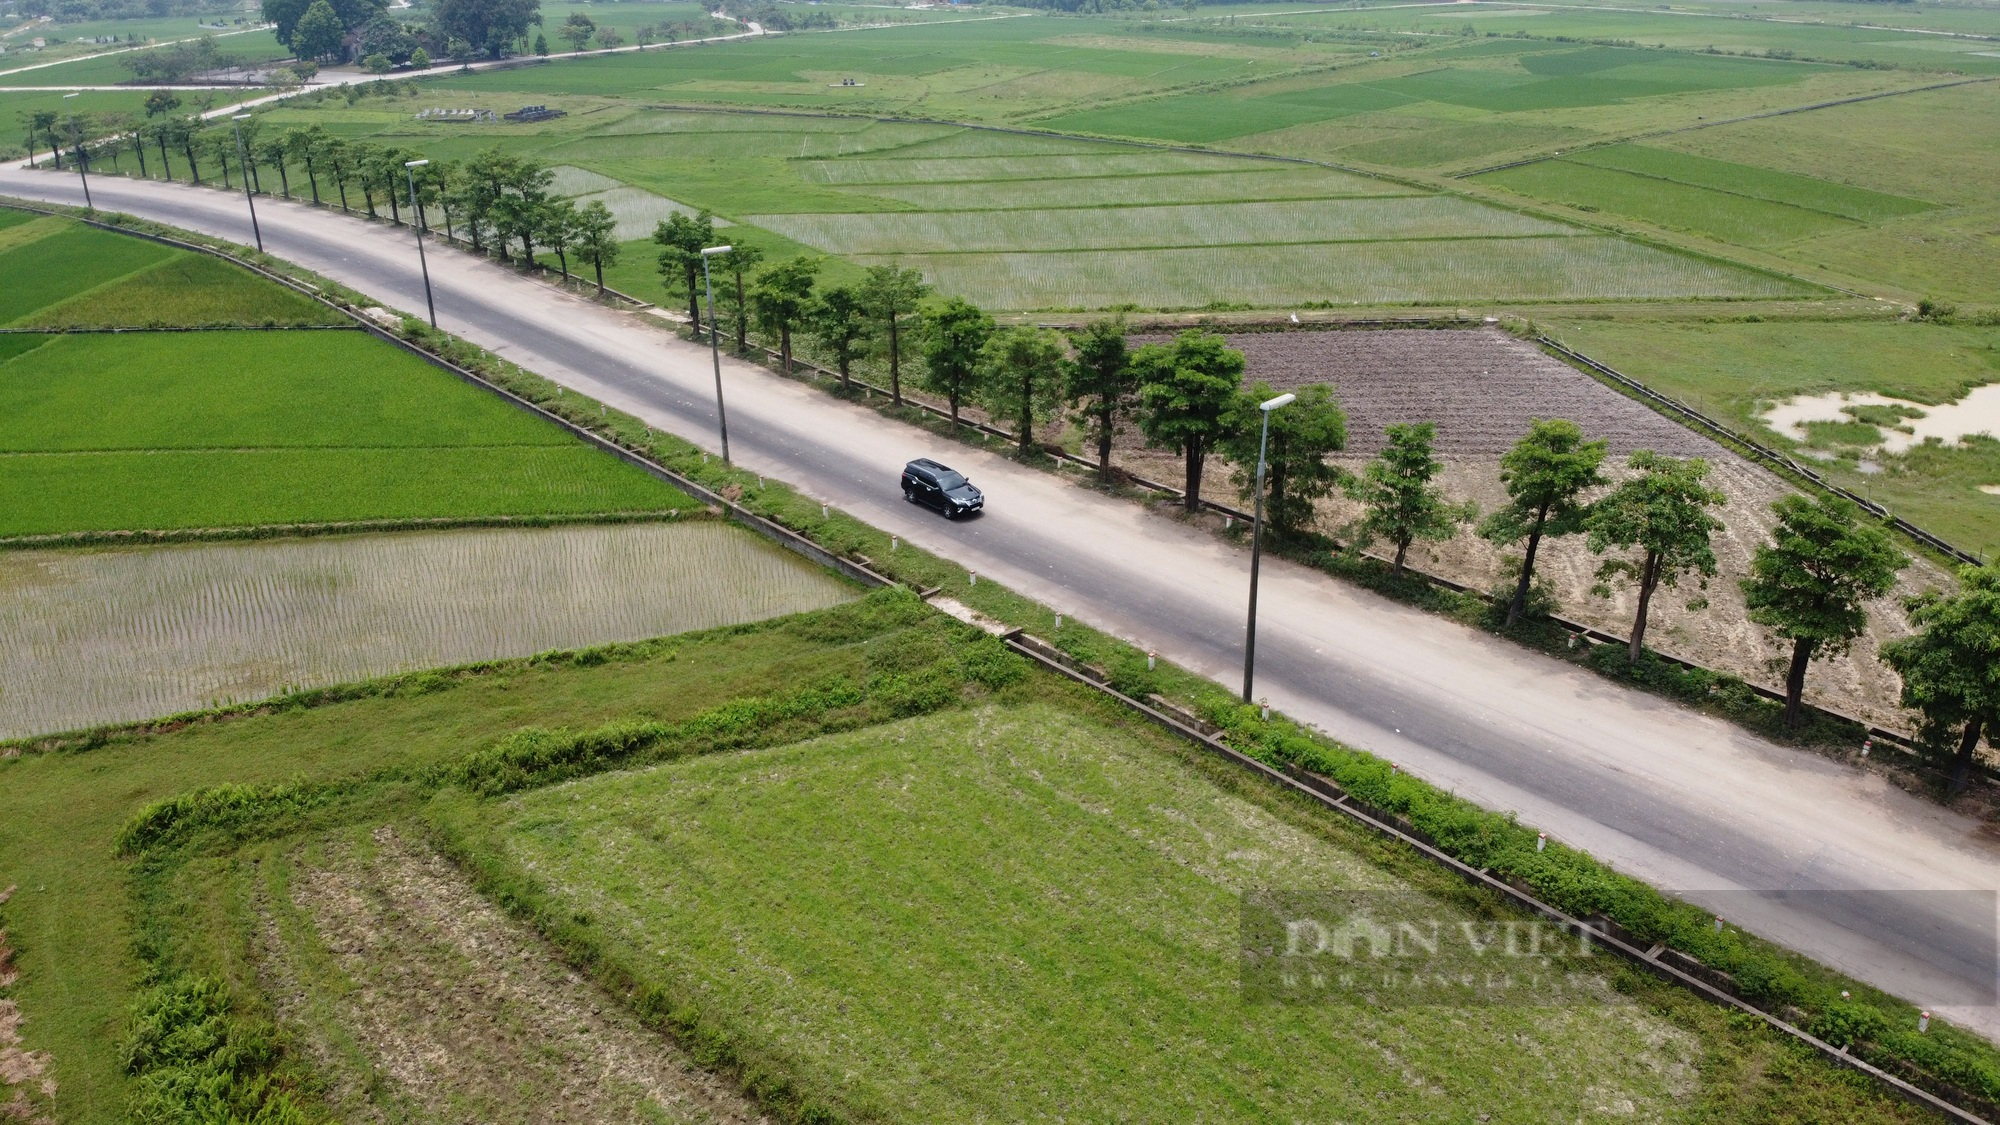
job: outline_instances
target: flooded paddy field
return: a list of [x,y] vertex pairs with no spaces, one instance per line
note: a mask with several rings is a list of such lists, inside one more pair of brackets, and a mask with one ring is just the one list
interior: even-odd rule
[[444,665],[670,634],[830,606],[854,596],[854,588],[834,575],[733,526],[706,521],[574,528],[484,530],[99,551],[24,551],[0,554],[0,738],[21,737],[262,698],[282,691]]

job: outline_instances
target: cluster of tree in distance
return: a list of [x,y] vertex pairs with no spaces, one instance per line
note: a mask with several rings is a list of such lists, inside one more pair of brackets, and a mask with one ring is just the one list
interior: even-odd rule
[[423,66],[437,58],[501,57],[510,52],[527,53],[529,29],[541,26],[540,0],[438,0],[429,6],[427,20],[404,23],[390,15],[385,0],[262,0],[264,18],[274,25],[274,35],[301,60],[318,62],[374,59]]

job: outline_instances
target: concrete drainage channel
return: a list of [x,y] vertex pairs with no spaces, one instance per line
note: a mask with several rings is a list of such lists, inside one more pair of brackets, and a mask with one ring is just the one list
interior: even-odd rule
[[[1100,692],[1157,725],[1248,772],[1309,799],[1411,849],[1474,886],[1481,887],[1525,911],[1599,945],[1645,971],[1679,985],[1716,1004],[1743,1012],[1815,1050],[1830,1061],[1869,1077],[1909,1101],[1967,1125],[1995,1125],[1989,1119],[1865,1061],[1744,1000],[1714,980],[1720,976],[1693,957],[1657,944],[1643,950],[1612,923],[1577,919],[1534,897],[1526,888],[1475,869],[1444,852],[1407,821],[1351,797],[1331,780],[1294,768],[1278,771],[1228,746],[1210,724],[1167,699],[1144,703],[1117,692],[1103,669],[1082,664],[1051,643],[980,614],[932,589],[917,591],[940,610],[1001,637],[1008,648],[1047,669]],[[331,301],[315,288],[211,247],[84,218],[90,226],[220,258],[311,298],[355,321],[358,326],[475,386],[484,389],[721,510],[740,523],[780,545],[871,587],[898,585],[865,563],[834,554],[800,533],[757,514],[644,455],[563,418],[371,321],[365,314]],[[75,218],[37,207],[22,207],[43,214]],[[1976,1099],[1952,1090],[1954,1097],[1970,1102]],[[1002,430],[981,426],[990,433],[1008,437]],[[1218,504],[1217,511],[1240,515]]]

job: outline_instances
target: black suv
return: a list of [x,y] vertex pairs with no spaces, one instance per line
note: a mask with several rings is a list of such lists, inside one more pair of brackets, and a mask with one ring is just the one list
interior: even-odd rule
[[983,494],[961,474],[944,465],[928,459],[917,459],[908,463],[902,473],[901,484],[906,501],[934,508],[949,518],[981,510],[983,506]]

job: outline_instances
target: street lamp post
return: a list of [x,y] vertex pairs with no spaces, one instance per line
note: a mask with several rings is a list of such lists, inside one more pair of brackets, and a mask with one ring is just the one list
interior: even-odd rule
[[730,464],[730,458],[719,356],[719,343],[715,314],[710,259],[715,256],[729,253],[734,249],[730,244],[716,247],[705,248],[700,251],[707,299],[712,358],[715,375],[717,410],[721,442],[721,451],[724,464]]
[[241,133],[241,122],[250,118],[251,114],[243,113],[232,116],[232,124],[239,155],[239,164],[245,186],[246,203],[248,207],[253,229],[253,236],[257,249],[261,253],[264,249],[261,239],[261,230],[255,213],[254,198],[249,170],[249,161]]
[[424,215],[419,203],[414,181],[414,168],[430,164],[428,158],[404,162],[408,179],[411,209],[415,217],[414,227],[424,285],[430,326],[437,329],[437,321],[431,285],[428,275],[426,252],[423,239]]
[[1262,417],[1259,452],[1256,476],[1248,614],[1246,630],[1244,673],[1242,693],[1243,702],[1248,703],[1252,701],[1256,633],[1256,617],[1259,573],[1261,557],[1261,534],[1264,505],[1263,487],[1265,478],[1269,425],[1272,412],[1293,402],[1297,395],[1288,393],[1259,404]]
[[[95,212],[88,184],[87,169],[87,159],[83,144],[81,130],[77,127],[74,113],[72,109],[68,114],[70,126],[69,130],[76,146],[77,165],[86,202],[86,213]],[[65,102],[80,95],[80,91],[62,95]]]

